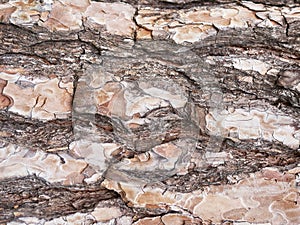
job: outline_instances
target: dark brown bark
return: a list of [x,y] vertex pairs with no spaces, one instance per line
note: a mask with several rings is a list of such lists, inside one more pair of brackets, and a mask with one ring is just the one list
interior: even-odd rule
[[0,223],[11,221],[23,216],[30,216],[40,218],[50,219],[78,212],[86,212],[90,211],[101,201],[117,198],[118,194],[110,190],[97,186],[75,186],[71,187],[51,184],[40,178],[34,175],[30,175],[32,176],[2,180],[0,184],[0,192],[1,196],[0,203],[1,206],[0,211]]

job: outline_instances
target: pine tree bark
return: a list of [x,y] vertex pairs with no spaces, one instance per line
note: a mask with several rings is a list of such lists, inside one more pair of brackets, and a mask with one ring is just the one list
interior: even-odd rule
[[62,224],[84,223],[123,224],[189,224],[236,224],[240,222],[282,224],[299,224],[300,128],[300,28],[300,4],[297,0],[243,1],[121,1],[0,1],[0,223]]

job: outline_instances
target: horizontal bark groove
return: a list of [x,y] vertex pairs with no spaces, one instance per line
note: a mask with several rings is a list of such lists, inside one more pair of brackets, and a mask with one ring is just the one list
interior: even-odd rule
[[28,119],[18,115],[10,113],[5,112],[1,112],[0,115],[1,126],[0,124],[1,132],[1,140],[7,143],[14,143],[28,148],[37,150],[38,149],[46,150],[53,149],[53,150],[63,148],[63,147],[67,148],[69,143],[73,140],[72,129],[72,120],[54,120],[47,122],[43,122],[38,120]]
[[81,187],[77,186],[62,186],[51,184],[40,178],[35,175],[29,175],[31,176],[2,180],[0,183],[0,194],[6,198],[0,198],[0,223],[8,222],[20,217],[27,216],[25,217],[31,216],[39,218],[51,219],[57,217],[67,215],[78,212],[85,212],[92,211],[97,204],[101,201],[109,199],[117,198],[118,194],[116,192],[97,186],[85,186]]
[[[163,9],[176,9],[189,8],[197,6],[207,6],[227,4],[236,3],[240,3],[240,1],[234,0],[211,0],[207,1],[201,0],[180,0],[176,1],[162,0],[157,1],[147,0],[138,1],[136,0],[122,0],[122,2],[124,2],[134,6],[150,6],[154,8],[157,7]],[[277,0],[270,0],[266,1],[260,0],[255,0],[251,2],[267,5],[274,6],[284,6],[289,5],[298,6],[300,3],[296,0],[287,0],[283,1]],[[120,2],[116,0],[110,0],[108,1],[104,1],[107,2]],[[94,0],[98,2],[104,2],[101,0]]]
[[[220,185],[237,183],[251,173],[261,170],[261,168],[272,167],[277,168],[281,171],[285,171],[295,167],[300,160],[300,150],[287,149],[285,145],[268,142],[257,143],[256,141],[250,141],[238,143],[226,138],[222,143],[220,152],[225,152],[231,154],[232,158],[221,165],[208,165],[192,169],[188,174],[180,176],[176,175],[163,181],[168,190],[184,192],[190,192],[209,185]],[[204,140],[198,144],[196,151],[200,153],[199,155],[205,158],[206,146]]]

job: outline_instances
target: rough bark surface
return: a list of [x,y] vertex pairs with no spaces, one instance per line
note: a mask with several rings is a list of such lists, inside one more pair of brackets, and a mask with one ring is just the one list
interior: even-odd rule
[[115,192],[99,187],[91,187],[87,186],[83,187],[75,186],[73,187],[53,185],[40,178],[31,175],[26,177],[4,180],[1,183],[1,195],[6,197],[1,199],[1,206],[5,209],[1,214],[1,222],[6,222],[22,216],[34,216],[38,218],[42,218],[51,219],[57,217],[57,215],[67,215],[78,212],[85,212],[95,207],[98,202],[109,199],[113,199],[118,196]]
[[300,4],[297,0],[243,1],[191,1],[187,0],[145,1],[120,1],[18,0],[0,2],[0,223],[7,224],[170,224],[300,224],[300,112]]

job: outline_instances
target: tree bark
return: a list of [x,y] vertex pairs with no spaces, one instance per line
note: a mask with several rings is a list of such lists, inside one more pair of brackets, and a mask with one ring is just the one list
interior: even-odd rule
[[192,1],[185,0],[171,1],[25,1],[0,1],[0,194],[0,224],[63,224],[84,223],[123,224],[228,224],[248,223],[299,224],[300,128],[300,38],[300,5],[298,1]]

